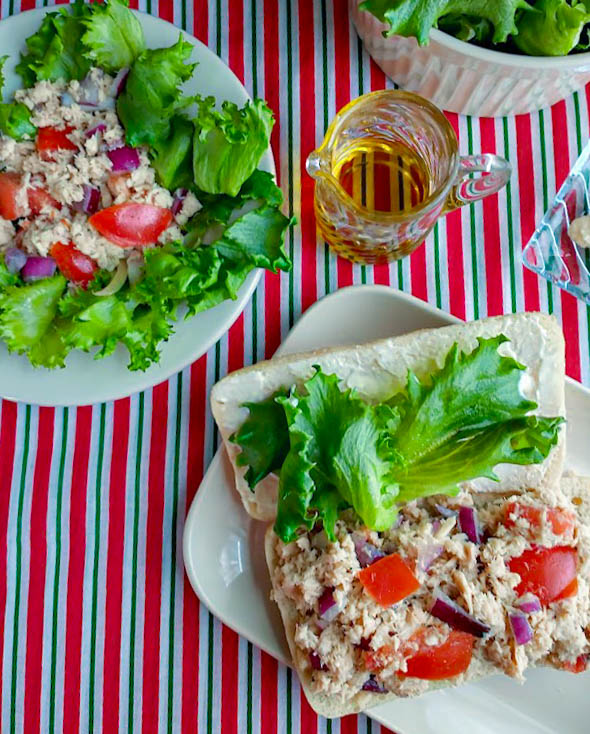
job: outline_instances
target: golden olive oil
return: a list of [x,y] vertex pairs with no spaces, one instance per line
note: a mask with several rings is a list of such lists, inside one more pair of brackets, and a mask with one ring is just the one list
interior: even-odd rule
[[[342,189],[361,207],[369,213],[402,215],[409,214],[426,200],[431,192],[431,174],[425,161],[411,148],[400,142],[394,142],[375,137],[358,139],[332,163],[332,174]],[[323,237],[333,249],[349,258],[366,263],[381,262],[384,248],[390,244],[382,241],[368,242],[356,242],[346,237],[346,229],[333,206],[324,204],[316,189],[315,212],[318,225]],[[408,243],[400,242],[400,254],[413,249],[416,243],[408,227]]]

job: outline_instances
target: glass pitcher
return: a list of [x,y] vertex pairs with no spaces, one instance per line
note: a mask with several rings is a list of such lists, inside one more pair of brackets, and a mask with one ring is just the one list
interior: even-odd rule
[[306,163],[307,172],[315,179],[314,206],[318,226],[324,240],[340,255],[354,261],[369,264],[388,262],[409,254],[425,239],[440,215],[498,192],[507,182],[512,171],[509,162],[493,154],[460,156],[454,130],[442,112],[426,99],[412,93],[396,90],[385,90],[366,94],[351,102],[338,113],[328,129],[322,145],[310,154]]

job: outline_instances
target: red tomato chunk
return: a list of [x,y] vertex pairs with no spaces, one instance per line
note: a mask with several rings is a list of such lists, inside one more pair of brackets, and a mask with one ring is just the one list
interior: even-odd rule
[[358,572],[358,577],[366,592],[381,606],[387,607],[403,599],[418,590],[420,584],[407,564],[399,554],[395,553],[383,558]]
[[510,559],[508,565],[511,571],[520,575],[521,579],[515,590],[519,597],[528,592],[535,594],[543,605],[573,596],[577,593],[577,549],[566,546],[558,546],[553,548],[538,547],[525,551],[521,556]]
[[170,226],[173,216],[170,210],[161,207],[133,202],[128,202],[112,206],[97,212],[89,218],[90,224],[102,235],[108,240],[121,247],[140,247],[156,243],[160,235]]

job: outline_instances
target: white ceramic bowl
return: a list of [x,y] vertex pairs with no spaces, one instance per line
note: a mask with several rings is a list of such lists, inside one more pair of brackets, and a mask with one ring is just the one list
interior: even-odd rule
[[359,34],[368,52],[387,75],[403,88],[424,96],[443,109],[464,114],[492,117],[528,113],[551,105],[583,87],[590,79],[590,52],[563,57],[533,57],[506,53],[485,49],[459,40],[436,29],[431,30],[429,45],[421,47],[414,38],[395,36],[386,39],[381,33],[388,28],[369,13],[358,8],[360,0],[349,0],[350,13]]

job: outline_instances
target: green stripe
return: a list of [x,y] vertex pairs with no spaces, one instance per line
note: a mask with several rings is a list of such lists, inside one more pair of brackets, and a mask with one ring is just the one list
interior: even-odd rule
[[212,614],[208,611],[208,659],[207,668],[208,678],[207,701],[207,734],[213,734],[213,670],[214,640],[214,619]]
[[287,734],[292,734],[292,672],[290,668],[286,668],[286,722]]
[[438,308],[442,308],[441,280],[440,279],[440,257],[439,234],[439,226],[437,222],[434,228],[434,240],[435,280],[436,303]]
[[[290,218],[294,215],[294,173],[293,150],[293,82],[292,29],[291,3],[285,3],[286,17],[287,61],[287,109],[288,153],[288,209]],[[294,324],[294,268],[290,269],[288,277],[289,297],[288,301],[289,315],[289,328]],[[294,262],[295,245],[294,238],[295,227],[291,227],[288,231],[290,260]]]
[[[326,0],[322,0],[321,5],[321,18],[322,54],[323,99],[323,131],[326,132],[329,122],[328,80],[328,56],[327,52],[328,48],[327,33],[327,17]],[[329,293],[331,289],[330,282],[330,271],[331,251],[325,242],[324,245],[324,285],[325,293]]]
[[221,43],[222,39],[221,34],[222,27],[221,25],[222,13],[221,4],[221,0],[216,0],[216,51],[217,55],[221,57]]
[[178,504],[179,489],[181,441],[182,433],[182,401],[183,375],[181,371],[177,376],[175,441],[174,456],[173,479],[173,502],[171,526],[172,534],[172,540],[170,546],[170,555],[171,559],[169,604],[170,608],[169,619],[168,642],[168,732],[172,732],[174,707],[174,657],[175,635],[175,601],[176,579],[176,546],[174,541],[177,532]]
[[[547,211],[548,207],[548,186],[547,163],[547,155],[544,134],[545,136],[545,123],[543,110],[539,110],[539,129],[540,145],[542,169],[543,206],[543,211]],[[546,280],[546,286],[548,302],[548,312],[553,313],[554,306],[553,303],[553,292],[551,283]]]
[[247,698],[246,703],[247,709],[246,713],[247,719],[247,734],[252,734],[253,726],[252,718],[253,710],[252,702],[253,696],[253,690],[252,686],[253,678],[253,650],[252,645],[249,641],[247,644]]
[[[507,217],[508,240],[509,258],[510,281],[511,297],[511,309],[514,314],[517,310],[516,293],[516,281],[514,235],[513,226],[512,203],[512,186],[511,181],[509,178],[506,189]],[[504,155],[510,162],[510,147],[509,140],[508,119],[503,117]]]
[[101,490],[104,453],[105,433],[106,404],[101,405],[96,477],[95,490],[96,501],[94,530],[95,534],[92,591],[91,626],[89,684],[88,730],[90,734],[94,731],[94,700],[96,657],[96,632],[97,612],[98,578],[100,551]]
[[16,731],[16,692],[18,665],[20,601],[22,562],[22,530],[24,497],[27,484],[26,479],[29,450],[31,411],[31,405],[26,405],[25,412],[24,443],[17,510],[16,551],[15,607],[14,607],[12,660],[11,681],[11,713],[10,730],[11,734]]
[[49,709],[49,734],[55,734],[55,709],[56,705],[55,694],[56,667],[57,655],[57,632],[59,601],[59,592],[62,540],[61,533],[62,519],[63,485],[65,470],[65,460],[68,443],[68,431],[69,409],[64,407],[62,415],[62,436],[59,465],[56,493],[56,520],[55,565],[53,587],[53,599],[51,645],[50,680]]
[[[479,294],[478,273],[477,250],[476,225],[475,220],[475,204],[469,205],[470,221],[471,254],[472,266],[473,295],[474,311],[474,318],[476,321],[479,317]],[[469,154],[473,154],[473,141],[472,118],[467,116],[468,146],[468,150]]]
[[143,433],[144,403],[145,395],[142,391],[139,396],[138,407],[138,433],[136,447],[136,458],[134,492],[133,548],[132,553],[131,594],[130,631],[129,686],[128,715],[128,733],[133,734],[133,713],[135,686],[135,647],[137,604],[137,591],[136,587],[137,581],[138,551],[139,521],[141,491],[141,468]]

